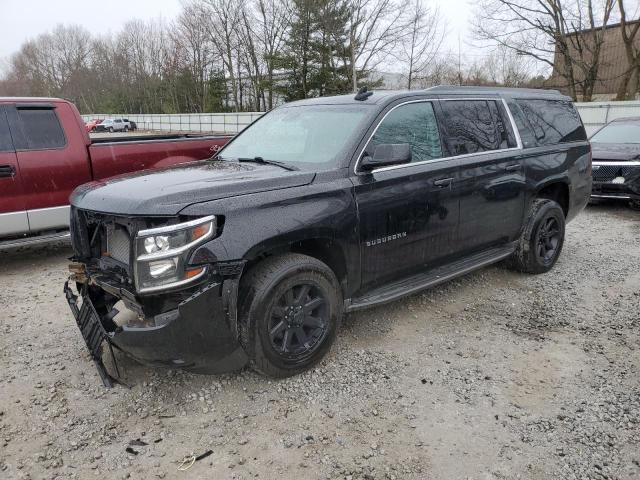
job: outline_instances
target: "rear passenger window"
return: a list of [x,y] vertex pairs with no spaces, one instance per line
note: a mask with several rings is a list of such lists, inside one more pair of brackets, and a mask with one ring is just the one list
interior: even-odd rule
[[66,146],[66,139],[63,131],[54,109],[49,108],[45,109],[35,109],[25,108],[17,110],[22,125],[22,129],[26,139],[25,150],[35,150],[59,148]]
[[442,151],[436,118],[432,104],[428,102],[417,102],[399,106],[392,110],[379,125],[369,144],[366,152],[371,156],[376,146],[382,144],[410,144],[412,152],[412,162],[416,162],[440,158],[442,157]]
[[445,129],[447,133],[446,141],[451,155],[462,155],[502,149],[516,146],[515,139],[510,125],[505,121],[495,101],[489,100],[446,100],[441,102]]
[[557,100],[550,100],[533,99],[529,100],[518,100],[517,102],[522,110],[524,116],[530,125],[538,145],[545,146],[568,142],[586,140],[586,133],[579,116],[576,110],[570,102]]
[[10,152],[14,150],[13,144],[8,125],[5,113],[0,106],[0,152]]

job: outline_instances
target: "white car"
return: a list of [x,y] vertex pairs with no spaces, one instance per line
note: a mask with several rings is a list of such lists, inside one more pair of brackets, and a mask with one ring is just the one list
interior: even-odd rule
[[117,118],[113,119],[105,119],[100,123],[96,125],[95,131],[100,132],[106,131],[111,133],[115,131],[121,131],[128,132],[130,129],[130,123],[121,118]]

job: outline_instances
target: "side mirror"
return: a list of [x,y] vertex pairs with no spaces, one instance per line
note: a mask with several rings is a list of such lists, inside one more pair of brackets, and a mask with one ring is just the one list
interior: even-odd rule
[[410,163],[412,159],[412,154],[410,144],[381,144],[376,146],[373,157],[367,155],[363,157],[360,163],[360,168],[365,171],[370,171],[378,167],[397,165]]

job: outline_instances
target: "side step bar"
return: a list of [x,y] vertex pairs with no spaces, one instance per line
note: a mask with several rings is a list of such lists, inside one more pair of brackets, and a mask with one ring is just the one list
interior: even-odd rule
[[390,302],[403,297],[448,281],[477,269],[493,264],[510,256],[515,251],[515,243],[510,245],[493,248],[473,255],[447,265],[423,272],[378,288],[360,297],[354,298],[345,305],[346,312],[351,312]]
[[19,247],[43,244],[62,240],[66,240],[70,238],[70,231],[63,231],[50,234],[14,239],[4,241],[0,241],[0,251]]

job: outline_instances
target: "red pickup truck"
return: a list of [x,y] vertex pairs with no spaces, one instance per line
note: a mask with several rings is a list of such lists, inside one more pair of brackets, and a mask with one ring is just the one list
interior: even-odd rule
[[0,249],[19,245],[44,242],[68,236],[69,211],[68,198],[73,189],[92,180],[100,180],[120,174],[208,158],[219,148],[228,142],[231,136],[168,135],[91,139],[75,106],[68,101],[52,98],[0,98]]

